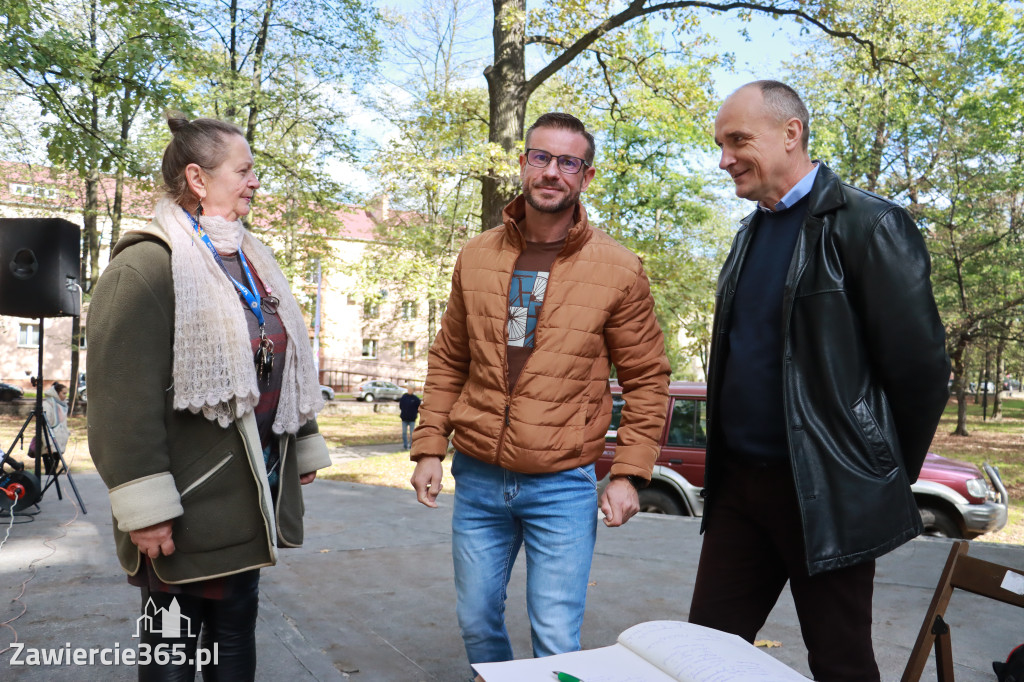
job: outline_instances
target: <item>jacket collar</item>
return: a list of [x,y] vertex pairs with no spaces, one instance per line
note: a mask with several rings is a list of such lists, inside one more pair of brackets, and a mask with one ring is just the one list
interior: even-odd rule
[[[842,184],[838,177],[819,159],[819,169],[813,185],[808,195],[808,216],[819,216],[833,211],[841,207],[846,203],[842,191]],[[743,227],[749,226],[751,222],[758,212],[756,208],[740,221]]]
[[[525,208],[526,204],[524,195],[520,194],[503,209],[503,223],[506,229],[506,238],[521,251],[525,248],[526,242],[521,225],[525,220]],[[585,207],[578,201],[574,213],[575,222],[569,230],[561,255],[566,255],[577,251],[590,240],[593,234],[593,229],[590,225]]]

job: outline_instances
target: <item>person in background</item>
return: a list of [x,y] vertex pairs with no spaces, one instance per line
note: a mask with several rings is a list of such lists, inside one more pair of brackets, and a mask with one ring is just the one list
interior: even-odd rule
[[[534,657],[578,651],[599,509],[607,526],[620,527],[639,510],[638,489],[649,482],[667,412],[669,365],[647,278],[640,258],[591,224],[579,198],[594,176],[594,139],[579,120],[565,113],[547,113],[530,126],[519,162],[523,193],[504,209],[504,223],[473,238],[461,251],[453,274],[451,295],[429,357],[424,399],[410,457],[417,462],[411,482],[422,505],[436,507],[449,435],[453,435],[452,473],[456,481],[452,528],[457,617],[470,664],[511,660],[513,653],[504,620],[506,589],[517,553],[525,545],[527,560],[527,598]],[[612,403],[608,377],[614,363],[625,400],[610,481],[599,500],[593,464],[603,452]]]
[[402,396],[399,401],[400,416],[402,423],[402,432],[403,448],[407,450],[411,448],[412,434],[418,418],[419,407],[421,403],[421,399],[415,395],[413,384],[407,385],[407,393]]
[[[130,583],[140,588],[142,613],[154,618],[141,635],[140,649],[182,652],[138,669],[139,680],[193,680],[199,636],[215,662],[203,667],[204,680],[254,680],[256,676],[256,626],[261,568],[276,564],[280,548],[301,546],[303,537],[301,485],[311,483],[331,459],[314,417],[323,405],[305,319],[271,250],[256,240],[243,224],[258,185],[251,151],[241,130],[228,122],[172,116],[167,120],[173,136],[163,155],[162,173],[168,196],[157,203],[152,224],[125,233],[112,250],[111,261],[93,290],[88,329],[89,447],[97,469],[109,490],[117,555]],[[175,637],[164,634],[160,615],[169,611],[191,625]]]
[[812,161],[808,153],[809,113],[796,92],[778,81],[758,81],[742,87],[726,99],[715,120],[715,141],[721,149],[720,167],[732,176],[737,196],[756,202],[755,210],[743,220],[718,280],[708,383],[708,436],[702,529],[705,535],[689,615],[690,621],[753,640],[789,582],[814,679],[827,682],[880,680],[871,639],[875,559],[923,532],[922,521],[909,484],[916,480],[948,397],[949,362],[943,329],[931,289],[929,256],[923,237],[907,211],[889,201],[841,182],[823,163]]
[[30,457],[37,457],[40,451],[43,456],[43,471],[48,475],[59,465],[53,448],[54,444],[58,451],[63,454],[66,450],[70,434],[68,422],[67,386],[60,382],[54,382],[44,393],[42,405],[45,424],[49,427],[53,442],[44,433],[44,441],[46,445],[40,449],[34,436],[30,442],[28,452]]

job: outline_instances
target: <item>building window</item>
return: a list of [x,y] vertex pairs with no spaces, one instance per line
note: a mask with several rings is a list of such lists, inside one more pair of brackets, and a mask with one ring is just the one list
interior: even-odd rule
[[39,325],[31,323],[19,323],[18,346],[35,348],[39,348]]
[[402,320],[409,320],[418,317],[418,303],[415,301],[404,301],[402,304]]
[[369,358],[373,359],[377,357],[378,341],[375,339],[362,339],[362,358]]
[[375,302],[365,302],[363,308],[363,317],[367,319],[375,318],[379,318],[379,304]]
[[415,341],[403,341],[401,349],[401,360],[406,361],[411,361],[415,358],[416,346]]

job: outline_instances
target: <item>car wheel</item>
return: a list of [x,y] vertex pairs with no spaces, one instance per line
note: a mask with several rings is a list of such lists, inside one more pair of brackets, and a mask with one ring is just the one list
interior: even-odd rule
[[364,395],[363,400],[365,402],[371,403],[374,402],[374,396],[372,393],[368,393]]
[[12,391],[8,390],[0,391],[0,401],[14,401],[16,394]]
[[640,508],[641,512],[682,516],[684,511],[680,503],[675,497],[661,489],[646,488],[638,491]]
[[327,401],[331,400],[331,397],[330,393],[326,391],[322,391],[322,396],[325,401]]
[[959,528],[959,524],[947,513],[932,507],[921,507],[920,511],[924,527],[924,531],[923,535],[932,537],[959,538],[965,537]]

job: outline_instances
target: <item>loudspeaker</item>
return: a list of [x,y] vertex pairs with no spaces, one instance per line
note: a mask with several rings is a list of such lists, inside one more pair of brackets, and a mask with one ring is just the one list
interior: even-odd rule
[[80,271],[80,227],[63,219],[0,219],[0,314],[32,318],[79,315],[80,291],[77,285]]

